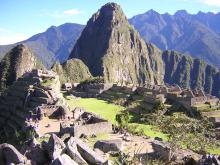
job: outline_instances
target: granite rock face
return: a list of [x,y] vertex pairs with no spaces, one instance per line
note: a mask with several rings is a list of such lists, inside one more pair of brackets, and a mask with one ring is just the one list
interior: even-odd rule
[[64,153],[66,147],[63,141],[54,134],[52,134],[47,144],[46,148],[49,154],[50,159],[53,160],[57,159],[62,153]]
[[[140,36],[138,32],[130,25],[120,6],[114,3],[108,3],[101,8],[98,12],[94,14],[87,24],[75,46],[70,56],[70,59],[75,58],[81,59],[88,67],[90,71],[93,76],[104,76],[106,82],[112,82],[128,84],[130,83],[135,84],[142,84],[146,82],[153,84],[162,82],[162,76],[155,76],[152,68],[152,64],[156,63],[157,67],[160,68],[161,63],[156,60],[154,60],[157,56],[153,53],[149,51],[148,46]],[[158,53],[159,58],[161,58],[159,50]],[[155,49],[152,46],[151,49]]]
[[20,153],[20,152],[13,146],[9,144],[5,143],[0,145],[0,163],[11,164],[9,163],[20,164],[27,164],[28,162],[27,158]]

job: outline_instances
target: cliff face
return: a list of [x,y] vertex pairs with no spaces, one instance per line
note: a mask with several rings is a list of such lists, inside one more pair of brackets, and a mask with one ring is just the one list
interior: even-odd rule
[[62,83],[70,82],[73,83],[78,83],[85,80],[90,78],[92,77],[91,73],[90,73],[88,68],[81,60],[77,59],[72,59],[70,60],[69,60],[63,64],[62,65],[57,63],[53,66],[52,70],[56,72],[57,72],[60,77],[61,84]]
[[165,73],[164,80],[166,83],[173,84],[177,84],[183,87],[195,89],[196,88],[200,88],[204,89],[207,93],[220,97],[220,88],[218,84],[220,83],[220,74],[219,70],[201,60],[197,59],[193,59],[193,58],[188,56],[184,56],[176,52],[172,51],[165,51],[162,55],[165,67]]
[[44,68],[44,67],[41,63],[35,56],[33,53],[27,46],[23,45],[18,45],[9,52],[6,55],[2,60],[0,63],[0,83],[1,81],[0,87],[1,91],[9,86],[20,77],[25,73],[31,71],[32,69],[39,68]]
[[[93,76],[104,76],[106,82],[129,83],[137,84],[150,83],[162,83],[162,74],[158,72],[161,76],[156,76],[153,72],[152,65],[157,65],[156,69],[157,68],[161,68],[161,63],[156,61],[154,55],[154,47],[145,44],[144,40],[142,40],[138,32],[129,24],[127,19],[122,10],[117,4],[109,3],[104,6],[96,13],[92,17],[88,22],[80,37],[75,46],[70,56],[70,59],[74,58],[78,58],[82,60],[88,67]],[[160,55],[158,50],[158,57]],[[148,49],[152,49],[151,51]]]

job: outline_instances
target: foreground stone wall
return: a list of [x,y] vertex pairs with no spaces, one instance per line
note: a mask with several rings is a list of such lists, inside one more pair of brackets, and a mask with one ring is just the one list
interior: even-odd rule
[[89,135],[87,136],[95,134],[96,136],[96,134],[111,133],[112,131],[112,125],[111,123],[106,121],[107,122],[103,122],[92,124],[84,125],[74,126],[73,133],[75,137],[80,137],[82,134]]

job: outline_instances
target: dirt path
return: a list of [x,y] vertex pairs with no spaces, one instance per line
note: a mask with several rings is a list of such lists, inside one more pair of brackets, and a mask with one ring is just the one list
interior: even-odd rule
[[54,133],[59,133],[60,129],[60,125],[61,121],[54,119],[50,119],[45,117],[43,120],[39,121],[38,127],[38,131],[40,135],[42,135]]

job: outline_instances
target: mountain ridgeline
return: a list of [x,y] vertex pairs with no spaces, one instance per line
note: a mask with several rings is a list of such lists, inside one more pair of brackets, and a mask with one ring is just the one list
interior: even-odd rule
[[[153,55],[157,53],[159,57],[160,51],[150,51],[147,49],[156,49],[156,48],[146,44],[139,34],[129,23],[120,6],[114,3],[108,3],[101,8],[98,12],[94,14],[87,24],[76,44],[69,58],[77,58],[82,60],[88,67],[93,76],[104,76],[105,82],[112,82],[125,84],[129,83],[138,84],[143,84],[146,82],[153,84],[159,84],[163,83],[161,66],[162,61],[160,57],[156,59],[157,55]],[[155,69],[158,72],[154,72]]]
[[17,45],[22,44],[24,44],[28,46],[33,52],[42,62],[45,66],[46,68],[50,68],[55,62],[56,61],[58,61],[62,63],[66,61],[68,59],[69,55],[73,48],[81,32],[84,27],[83,25],[68,23],[62,25],[57,27],[53,26],[48,29],[44,32],[39,34],[37,34],[26,40],[15,44],[9,45],[0,45],[0,59],[11,49]]
[[216,14],[210,12],[206,13],[200,12],[196,14],[190,14],[183,10],[177,11],[173,16],[167,13],[161,14],[153,10],[151,10],[145,13],[135,16],[128,21],[138,30],[145,41],[150,42],[157,45],[161,50],[175,50],[182,53],[191,55],[195,58],[199,58],[203,59],[210,64],[212,64],[220,68],[220,24],[218,23],[220,19],[220,13]]
[[[214,15],[210,13],[200,13],[196,15],[190,15],[183,11],[178,12],[172,16],[168,14],[160,15],[152,10],[142,15],[136,16],[128,21],[119,5],[112,3],[108,3],[92,16],[85,27],[80,25],[72,24],[67,24],[57,27],[51,27],[44,33],[36,35],[26,41],[26,46],[17,46],[6,54],[0,65],[1,86],[8,86],[20,76],[15,75],[26,73],[22,70],[16,69],[19,65],[23,66],[28,65],[27,68],[36,68],[35,65],[24,64],[15,59],[17,55],[23,55],[21,59],[25,61],[30,61],[35,58],[30,50],[27,46],[31,48],[35,53],[37,51],[36,55],[42,62],[47,67],[51,66],[56,60],[63,64],[55,63],[52,69],[60,75],[62,83],[67,82],[79,82],[95,76],[103,76],[106,82],[110,82],[124,84],[162,84],[166,83],[171,84],[177,84],[186,88],[202,88],[208,93],[220,97],[220,70],[207,63],[218,62],[217,53],[214,57],[215,49],[211,50],[211,45],[218,49],[216,37],[220,32],[215,20],[218,18],[218,14]],[[162,50],[167,48],[172,49],[174,48],[184,53],[191,52],[194,57],[200,57],[200,59],[193,58],[174,51],[162,51],[153,44],[145,42],[130,23],[134,24],[146,41],[150,41],[159,46]],[[14,45],[0,46],[0,51],[5,51]],[[207,41],[215,42],[211,44],[206,44]],[[185,48],[185,52],[178,48]],[[204,58],[205,61],[201,60],[202,55]],[[209,30],[205,27],[209,25]],[[175,43],[175,47],[170,46]],[[47,61],[44,59],[50,57]],[[26,53],[18,53],[20,52],[28,52]],[[189,36],[193,37],[190,40]]]
[[162,57],[164,62],[165,70],[164,81],[169,84],[177,84],[185,88],[200,89],[204,89],[205,92],[213,95],[216,96],[220,97],[220,74],[219,70],[215,67],[206,63],[202,60],[198,59],[193,59],[192,57],[188,56],[181,55],[180,53],[173,51],[164,51]]

